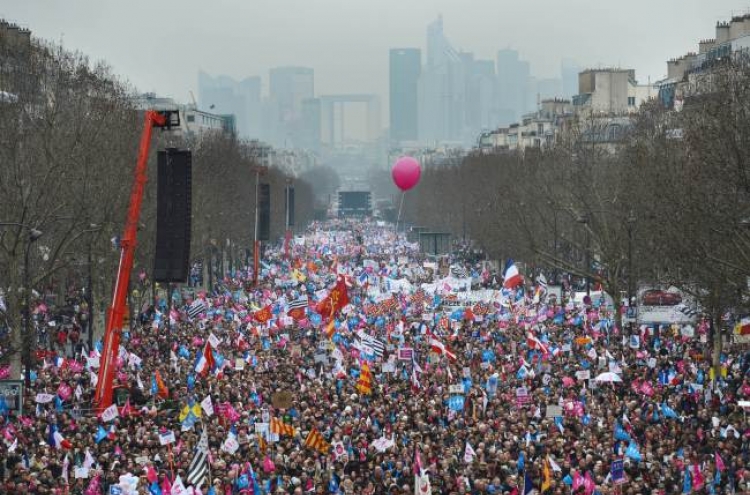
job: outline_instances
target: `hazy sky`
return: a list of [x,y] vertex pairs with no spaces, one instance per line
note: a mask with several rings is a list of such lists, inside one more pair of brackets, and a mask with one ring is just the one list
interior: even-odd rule
[[238,78],[261,74],[266,92],[268,68],[283,65],[302,65],[315,68],[316,94],[376,92],[387,100],[389,47],[425,47],[426,25],[442,13],[446,35],[456,49],[474,52],[476,57],[493,59],[498,48],[513,47],[531,64],[532,74],[538,77],[557,77],[562,57],[572,58],[582,66],[611,65],[636,69],[638,80],[659,79],[666,74],[666,60],[697,48],[698,39],[713,37],[716,20],[728,20],[732,14],[748,13],[750,0],[541,0],[531,1],[483,0],[0,0],[0,16],[31,29],[37,37],[61,41],[66,47],[80,50],[94,59],[104,59],[141,91],[153,91],[187,102],[189,89],[197,95],[197,69]]

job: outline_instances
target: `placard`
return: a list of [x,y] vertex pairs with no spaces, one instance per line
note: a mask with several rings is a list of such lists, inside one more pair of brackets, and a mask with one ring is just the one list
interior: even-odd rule
[[382,365],[381,369],[383,373],[396,373],[396,363],[392,361],[386,361],[388,362],[383,362]]
[[294,398],[292,393],[288,391],[283,391],[272,394],[272,404],[274,408],[281,409],[289,409],[292,407]]
[[159,434],[160,445],[164,446],[173,443],[175,443],[176,440],[174,432],[172,430],[162,433]]
[[77,479],[87,479],[89,476],[89,468],[81,467],[75,467],[74,472],[74,478]]
[[463,394],[464,392],[464,386],[461,384],[458,384],[454,385],[450,385],[449,390],[450,394]]
[[518,387],[516,390],[516,405],[521,406],[527,404],[531,402],[531,398],[528,394],[528,391],[526,387]]
[[398,349],[398,359],[401,361],[412,361],[413,359],[414,353],[414,349],[410,348],[403,347]]
[[550,418],[561,417],[563,416],[563,410],[561,406],[557,405],[547,405],[546,410],[546,418]]
[[614,460],[611,465],[611,479],[614,485],[620,485],[626,482],[624,474],[624,460]]
[[255,432],[259,434],[263,434],[269,431],[269,423],[257,422],[254,424],[255,430]]
[[327,364],[328,362],[328,358],[327,353],[323,352],[319,352],[314,355],[314,362],[317,363]]
[[221,446],[221,450],[222,450],[230,454],[234,454],[239,448],[239,444],[233,435],[229,435]]
[[591,378],[591,375],[590,370],[583,370],[581,371],[577,371],[576,374],[576,378],[579,380],[587,380]]
[[462,372],[462,376],[465,378],[470,378],[471,376],[471,371],[470,367],[463,367]]
[[4,399],[7,407],[9,411],[16,411],[18,415],[22,415],[23,403],[23,380],[0,380],[0,400]]

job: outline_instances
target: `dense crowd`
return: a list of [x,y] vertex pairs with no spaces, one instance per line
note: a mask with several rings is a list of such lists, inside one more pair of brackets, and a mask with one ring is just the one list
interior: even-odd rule
[[0,445],[2,493],[67,494],[133,493],[160,494],[193,493],[191,466],[204,431],[208,440],[207,471],[194,493],[223,495],[281,493],[403,494],[416,492],[453,494],[600,493],[750,493],[750,425],[739,402],[750,400],[750,352],[727,344],[718,374],[711,367],[709,326],[698,322],[690,335],[677,326],[618,328],[612,306],[602,299],[552,299],[543,280],[517,278],[511,284],[482,264],[456,258],[447,264],[425,259],[411,243],[384,224],[334,221],[315,224],[294,242],[289,261],[280,249],[265,252],[259,286],[252,287],[250,270],[227,272],[217,286],[145,305],[129,331],[124,332],[115,381],[116,415],[91,410],[101,344],[90,350],[56,341],[34,372],[32,388],[26,392],[23,417],[3,408]]

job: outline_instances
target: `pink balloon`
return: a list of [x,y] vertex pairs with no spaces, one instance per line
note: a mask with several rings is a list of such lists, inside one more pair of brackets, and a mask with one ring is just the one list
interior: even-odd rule
[[416,186],[419,181],[421,174],[421,168],[419,163],[415,158],[406,156],[398,159],[392,169],[392,177],[396,186],[403,191],[407,191]]

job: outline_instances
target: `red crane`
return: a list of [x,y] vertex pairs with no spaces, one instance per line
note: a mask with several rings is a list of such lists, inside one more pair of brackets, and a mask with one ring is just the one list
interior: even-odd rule
[[170,128],[179,125],[179,113],[175,111],[159,111],[147,110],[145,114],[145,120],[140,143],[139,151],[124,232],[121,241],[121,254],[112,302],[107,312],[106,326],[94,401],[98,410],[102,411],[112,404],[114,374],[116,361],[118,354],[131,272],[135,254],[137,231],[145,185],[147,181],[147,168],[153,128]]

